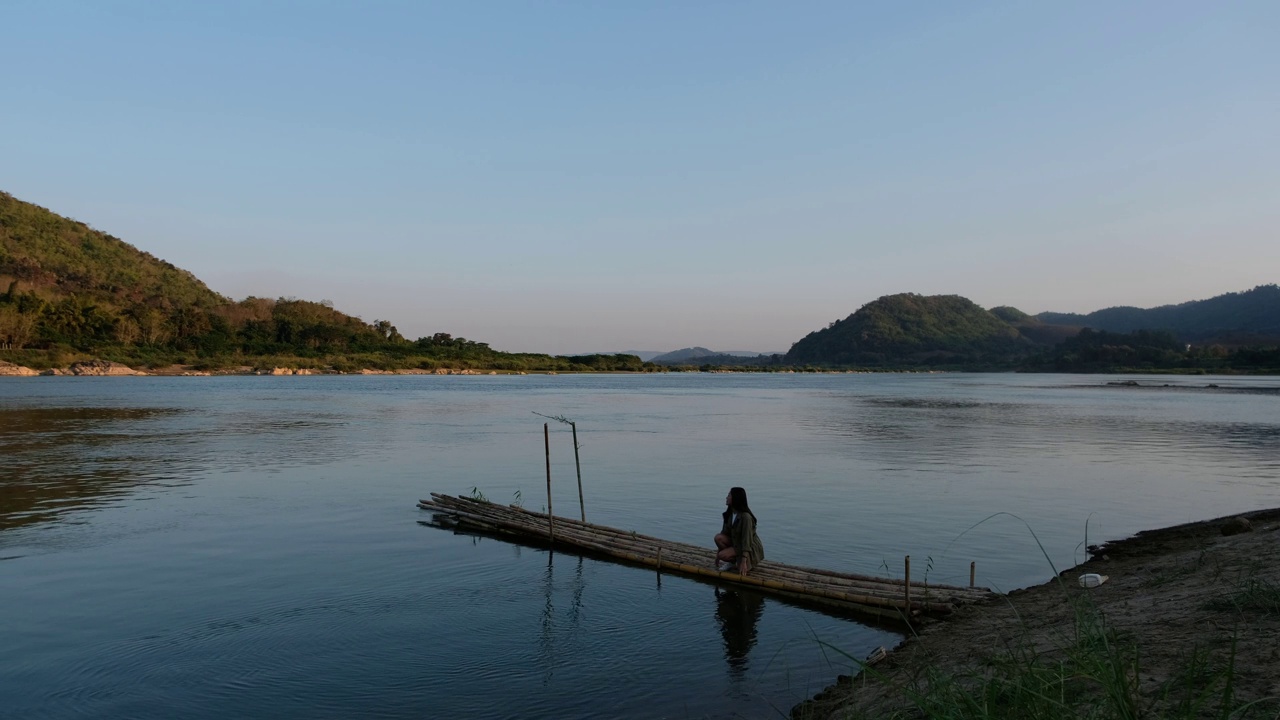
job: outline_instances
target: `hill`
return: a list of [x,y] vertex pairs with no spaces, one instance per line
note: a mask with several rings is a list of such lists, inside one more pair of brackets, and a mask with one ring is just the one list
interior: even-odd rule
[[[616,353],[602,353],[605,354],[619,354],[632,355],[640,358],[644,361],[648,361],[665,353],[663,351],[641,350],[624,350]],[[577,354],[601,354],[599,353],[574,353]]]
[[74,295],[95,301],[124,305],[143,303],[160,307],[189,306],[210,307],[225,304],[227,299],[212,291],[192,274],[144,252],[113,236],[93,229],[83,223],[60,216],[42,207],[18,200],[8,193],[0,192],[0,291],[32,293],[46,300],[55,301]]
[[1232,344],[1243,344],[1280,337],[1280,286],[1271,284],[1256,287],[1248,291],[1224,294],[1213,298],[1147,309],[1126,306],[1106,308],[1086,315],[1048,312],[1039,314],[1036,318],[1045,323],[1083,327],[1114,333],[1127,333],[1142,330],[1162,330],[1171,332],[1183,342],[1206,342],[1221,341]]
[[679,360],[660,361],[656,359],[654,362],[668,367],[682,369],[706,369],[710,368],[731,369],[760,368],[773,367],[781,370],[781,354],[757,354],[751,355],[723,353],[714,353],[710,355],[699,355],[689,356]]
[[715,352],[704,347],[699,346],[695,346],[665,353],[652,358],[652,362],[663,364],[683,363],[692,358],[715,355]]
[[1030,351],[1032,344],[1005,320],[960,296],[925,296],[908,293],[881,297],[842,320],[835,321],[825,329],[813,332],[794,344],[783,361],[795,365],[803,364],[876,367],[922,365],[1006,364]]
[[0,360],[44,369],[92,358],[151,368],[179,364],[214,370],[230,367],[283,367],[346,371],[374,369],[614,370],[650,370],[656,368],[629,355],[564,357],[496,352],[483,343],[439,332],[410,342],[386,319],[369,323],[336,310],[328,303],[286,298],[276,300],[252,297],[236,302],[215,293],[192,274],[140,250],[118,238],[0,192]]

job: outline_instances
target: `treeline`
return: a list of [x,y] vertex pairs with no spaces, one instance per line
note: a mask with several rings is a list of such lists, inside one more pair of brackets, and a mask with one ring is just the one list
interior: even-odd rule
[[1196,345],[1182,342],[1172,332],[1141,330],[1128,333],[1116,333],[1086,329],[1030,360],[1019,369],[1027,371],[1082,372],[1148,371],[1153,372],[1237,372],[1280,373],[1280,347],[1228,347],[1220,344]]
[[85,357],[97,357],[139,367],[158,367],[181,363],[212,370],[241,366],[304,367],[346,372],[370,369],[446,368],[527,371],[649,371],[661,369],[632,355],[594,355],[575,357],[506,353],[493,350],[485,343],[440,333],[410,341],[385,319],[367,323],[336,310],[327,303],[286,298],[276,299],[254,298],[206,307],[190,305],[166,308],[138,304],[122,307],[108,301],[75,295],[49,300],[34,292],[15,292],[16,282],[0,298],[0,349],[7,360],[38,368],[57,366]]

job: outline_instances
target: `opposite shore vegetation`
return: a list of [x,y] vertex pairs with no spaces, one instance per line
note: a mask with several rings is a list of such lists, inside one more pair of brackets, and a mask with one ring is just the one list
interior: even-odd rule
[[745,357],[713,353],[657,364],[631,354],[552,355],[496,351],[486,343],[438,332],[410,341],[388,320],[365,321],[336,310],[331,302],[251,297],[236,301],[214,292],[194,275],[89,226],[0,191],[0,361],[41,371],[72,368],[77,362],[106,361],[149,373],[241,373],[284,369],[326,373],[397,372],[659,372],[665,370],[812,371],[841,370],[884,371],[920,370],[1069,372],[1280,373],[1280,286],[1273,284],[1211,298],[1152,309],[1110,308],[1085,315],[1042,313],[1032,316],[1008,305],[986,309],[959,295],[924,296],[909,292],[884,296],[796,340],[786,353]]

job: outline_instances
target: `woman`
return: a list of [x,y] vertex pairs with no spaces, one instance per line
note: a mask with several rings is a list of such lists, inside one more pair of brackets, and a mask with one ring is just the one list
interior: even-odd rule
[[723,522],[721,532],[714,539],[717,549],[716,561],[728,563],[744,576],[764,559],[763,546],[756,532],[756,518],[749,507],[745,490],[740,487],[732,487],[726,498],[726,509],[723,515]]

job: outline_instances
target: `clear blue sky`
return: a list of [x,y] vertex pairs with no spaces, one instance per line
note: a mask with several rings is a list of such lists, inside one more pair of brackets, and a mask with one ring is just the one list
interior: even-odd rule
[[1085,312],[1113,305],[1155,306],[1280,282],[1280,2],[755,3],[751,2],[150,2],[7,0],[0,8],[3,98],[0,102],[0,188],[111,233],[195,273],[223,295],[326,299],[366,320],[390,319],[410,338],[443,330],[510,350],[560,352],[666,350],[697,344],[720,350],[776,351],[885,293],[961,294],[986,307]]

